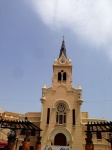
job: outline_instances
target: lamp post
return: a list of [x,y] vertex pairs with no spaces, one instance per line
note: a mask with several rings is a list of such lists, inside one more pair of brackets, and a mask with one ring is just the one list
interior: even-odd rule
[[112,150],[112,132],[110,133],[109,134],[109,141],[111,144],[111,150]]

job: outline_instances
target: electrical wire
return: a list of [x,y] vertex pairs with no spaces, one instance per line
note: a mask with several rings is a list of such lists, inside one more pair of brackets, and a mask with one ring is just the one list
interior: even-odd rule
[[[9,102],[13,101],[17,101],[30,102],[40,102],[40,100],[29,100],[15,99],[7,99],[1,98],[0,101],[11,101]],[[112,102],[112,100],[94,100],[90,101],[84,101],[84,103],[87,102],[85,103],[92,102]]]

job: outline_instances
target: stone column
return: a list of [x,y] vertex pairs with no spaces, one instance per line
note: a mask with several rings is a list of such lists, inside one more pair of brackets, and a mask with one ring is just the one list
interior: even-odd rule
[[92,133],[91,132],[87,132],[86,134],[87,138],[85,139],[86,141],[85,150],[94,150],[94,147],[92,139]]
[[39,137],[41,136],[37,137],[37,141],[35,150],[41,150],[41,137]]
[[23,142],[23,146],[22,150],[30,150],[30,140],[29,135],[30,137],[30,131],[26,131],[26,135]]

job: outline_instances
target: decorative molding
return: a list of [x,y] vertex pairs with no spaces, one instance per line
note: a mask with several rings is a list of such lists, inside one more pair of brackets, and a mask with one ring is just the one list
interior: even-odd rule
[[70,111],[70,107],[68,102],[64,100],[59,100],[55,101],[55,102],[53,106],[53,109],[56,108],[57,104],[60,103],[64,103],[66,106],[68,111],[69,109]]
[[69,142],[73,141],[72,136],[70,132],[67,128],[60,126],[58,126],[54,128],[51,132],[48,138],[48,140],[52,141],[54,144],[54,139],[56,135],[56,134],[61,133],[65,135],[67,140],[67,143],[71,143]]

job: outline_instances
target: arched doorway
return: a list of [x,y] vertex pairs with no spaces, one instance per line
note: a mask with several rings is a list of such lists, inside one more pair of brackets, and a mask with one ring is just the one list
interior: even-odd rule
[[56,135],[54,139],[54,145],[66,146],[67,145],[66,142],[66,136],[64,134],[60,133],[56,134]]

